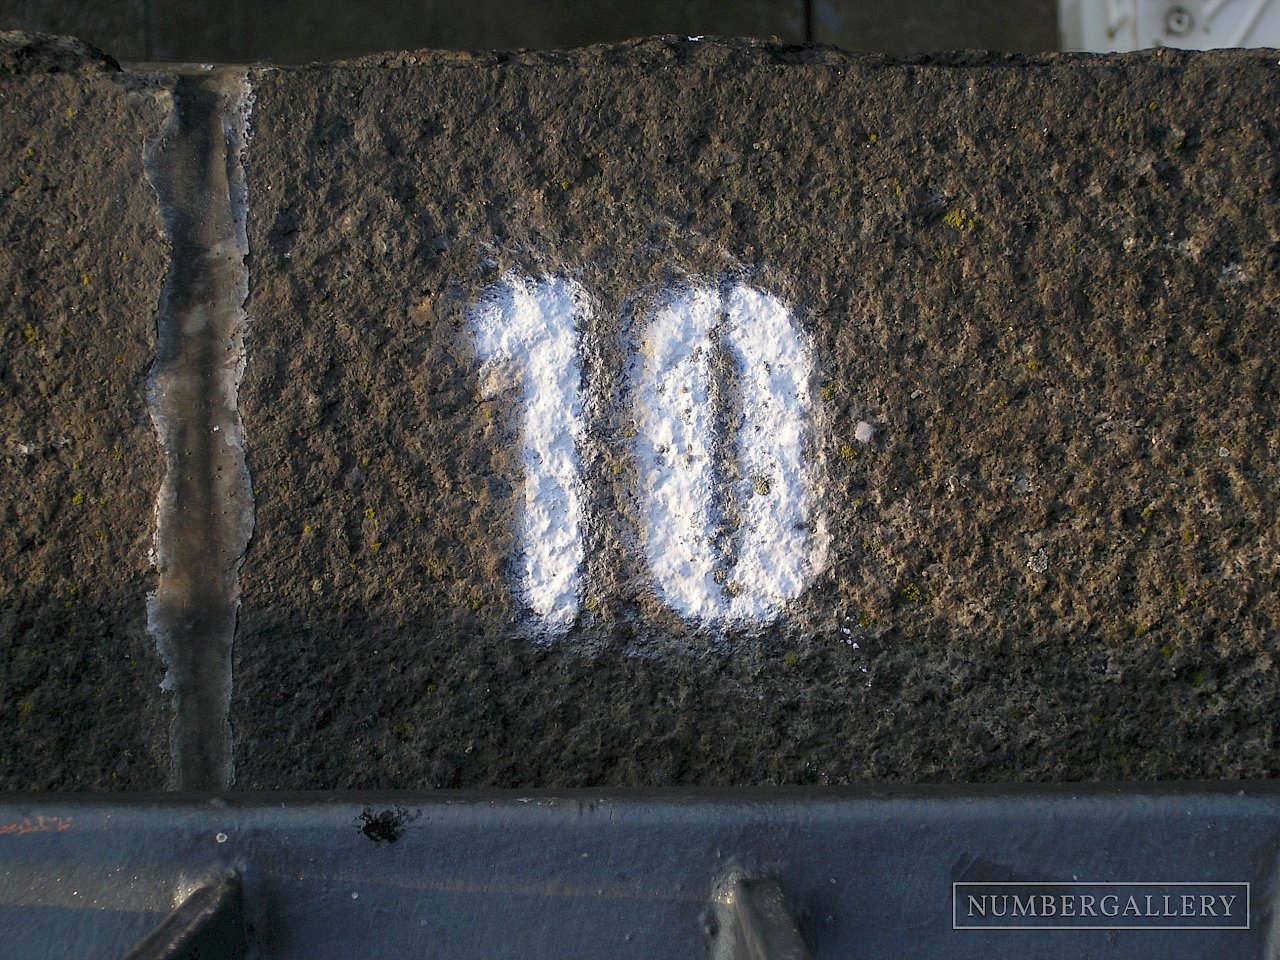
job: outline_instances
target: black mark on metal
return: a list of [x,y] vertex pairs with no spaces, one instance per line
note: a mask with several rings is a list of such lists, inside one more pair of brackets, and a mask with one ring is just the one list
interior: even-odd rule
[[360,828],[362,834],[376,843],[394,843],[403,836],[406,824],[416,819],[417,815],[411,815],[403,808],[387,809],[375,814],[371,808],[365,807],[359,818]]

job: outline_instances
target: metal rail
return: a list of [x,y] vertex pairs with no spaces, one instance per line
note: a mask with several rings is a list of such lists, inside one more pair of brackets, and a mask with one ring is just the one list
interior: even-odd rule
[[247,946],[242,887],[239,876],[233,873],[219,881],[199,888],[185,899],[167,918],[128,954],[125,960],[241,960],[246,954]]
[[1047,787],[521,793],[164,796],[127,798],[0,796],[0,958],[381,958],[691,958],[738,960],[964,958],[1268,958],[1280,956],[1275,900],[1280,848],[1280,783]]

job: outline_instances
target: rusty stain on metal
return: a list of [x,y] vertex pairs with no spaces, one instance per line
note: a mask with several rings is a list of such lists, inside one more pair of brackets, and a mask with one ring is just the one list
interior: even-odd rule
[[21,836],[39,833],[55,832],[60,833],[74,829],[73,821],[69,818],[38,816],[34,818],[24,817],[21,822],[15,823],[0,824],[0,836]]

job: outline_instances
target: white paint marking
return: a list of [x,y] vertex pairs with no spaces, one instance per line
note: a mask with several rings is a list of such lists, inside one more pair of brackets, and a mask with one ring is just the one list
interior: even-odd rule
[[[636,447],[643,496],[646,557],[660,595],[678,614],[708,626],[765,624],[776,618],[786,603],[796,597],[825,562],[826,538],[811,520],[812,480],[803,458],[810,410],[811,352],[784,305],[775,298],[740,284],[723,293],[714,287],[696,287],[674,296],[653,314],[644,342],[644,361],[635,405],[639,430]],[[741,419],[736,436],[741,477],[731,494],[741,520],[737,559],[730,570],[715,542],[713,437],[709,356],[712,334],[719,329],[739,369],[741,392]]]
[[713,288],[700,288],[683,293],[655,311],[643,345],[644,358],[642,383],[638,395],[636,452],[643,495],[647,560],[662,598],[684,617],[707,621],[724,615],[725,609],[721,586],[715,582],[716,557],[710,537],[712,502],[712,433],[708,367],[704,356],[720,310],[720,296]]
[[517,524],[520,555],[517,562],[521,600],[550,630],[566,630],[578,616],[583,590],[584,531],[582,470],[579,447],[584,431],[578,322],[586,314],[587,300],[579,285],[565,279],[544,277],[533,279],[510,276],[494,285],[468,316],[478,358],[483,362],[482,379],[485,396],[491,398],[510,390],[522,390],[521,450],[525,469],[524,507]]

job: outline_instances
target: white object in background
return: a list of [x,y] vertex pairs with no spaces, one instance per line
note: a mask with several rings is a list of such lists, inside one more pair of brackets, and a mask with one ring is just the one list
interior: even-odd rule
[[579,611],[583,589],[584,530],[582,468],[579,447],[584,431],[578,320],[586,314],[587,299],[576,283],[560,278],[525,278],[512,275],[494,285],[467,315],[478,357],[483,362],[482,383],[486,398],[518,390],[522,407],[520,438],[524,469],[524,507],[517,521],[519,590],[522,600],[548,630],[562,631],[571,626]]
[[[713,286],[693,287],[676,293],[653,313],[644,339],[642,364],[634,394],[637,423],[636,454],[640,476],[646,559],[660,598],[680,615],[708,627],[768,624],[802,591],[825,557],[825,538],[811,532],[813,489],[804,456],[810,416],[811,351],[784,305],[774,297],[740,284],[722,290]],[[716,518],[716,449],[726,438],[716,436],[715,388],[712,358],[717,338],[737,369],[740,404],[736,435],[738,477],[731,490],[722,491],[736,509],[738,529],[722,532]],[[733,537],[735,560],[728,557],[723,538]]]
[[1185,49],[1204,49],[1250,47],[1280,47],[1280,0],[1058,0],[1063,49],[1067,51],[1122,52],[1161,46]]

